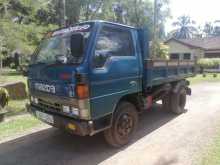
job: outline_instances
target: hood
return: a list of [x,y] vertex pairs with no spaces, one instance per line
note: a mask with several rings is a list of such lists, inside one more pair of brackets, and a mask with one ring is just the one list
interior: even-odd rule
[[35,92],[49,93],[55,95],[67,97],[73,97],[75,96],[74,92],[75,86],[75,82],[76,66],[72,65],[55,64],[51,65],[43,64],[37,64],[29,67],[28,72],[28,85],[31,93],[37,91]]

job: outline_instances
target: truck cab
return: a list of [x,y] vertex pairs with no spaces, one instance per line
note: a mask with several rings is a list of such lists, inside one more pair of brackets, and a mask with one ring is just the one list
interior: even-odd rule
[[[91,136],[99,132],[104,131],[104,135],[108,143],[115,147],[119,147],[128,143],[132,135],[135,131],[138,121],[138,114],[145,109],[150,107],[153,101],[152,94],[161,91],[157,89],[161,86],[157,85],[153,91],[153,85],[146,87],[147,80],[149,76],[145,69],[145,59],[148,59],[148,39],[143,30],[128,26],[110,22],[102,21],[89,21],[72,26],[56,30],[47,34],[41,42],[34,54],[28,69],[28,85],[30,96],[30,103],[27,107],[29,112],[41,120],[51,125],[68,131],[75,134],[83,136],[89,135]],[[168,83],[162,83],[163,90],[167,89]],[[178,77],[178,80],[183,80],[185,77]],[[169,82],[174,82],[174,80],[169,79]],[[186,83],[182,81],[182,84]]]

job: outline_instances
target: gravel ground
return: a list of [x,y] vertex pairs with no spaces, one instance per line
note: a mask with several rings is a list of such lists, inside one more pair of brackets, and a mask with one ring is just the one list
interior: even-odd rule
[[93,165],[97,164],[110,165],[168,165],[184,165],[197,164],[201,155],[215,134],[220,125],[220,83],[203,83],[192,87],[193,91],[193,96],[189,97],[187,105],[188,112],[182,115],[177,116],[163,112],[158,105],[153,111],[145,112],[140,118],[140,123],[138,131],[132,143],[126,147],[117,150],[109,147],[105,144],[101,134],[91,137],[81,137],[73,136],[56,129],[48,127],[41,130],[33,131],[29,134],[24,135],[15,139],[11,139],[0,143],[0,165],[85,165]]

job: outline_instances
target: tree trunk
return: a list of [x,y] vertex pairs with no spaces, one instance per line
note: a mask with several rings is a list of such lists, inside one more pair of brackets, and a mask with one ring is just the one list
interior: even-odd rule
[[3,63],[1,55],[0,56],[0,71],[3,67]]

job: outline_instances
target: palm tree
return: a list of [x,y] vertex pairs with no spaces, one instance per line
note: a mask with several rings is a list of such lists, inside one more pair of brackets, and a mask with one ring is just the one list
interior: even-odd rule
[[206,22],[208,23],[205,23],[203,30],[203,32],[206,38],[207,37],[215,35],[214,34],[215,29],[212,23],[210,22]]
[[198,31],[197,30],[194,26],[195,25],[195,21],[191,20],[192,19],[188,16],[184,16],[186,15],[180,17],[179,16],[178,21],[174,22],[173,25],[175,27],[177,27],[177,29],[172,32],[171,33],[172,37],[179,39],[182,39],[193,38],[194,34]]

